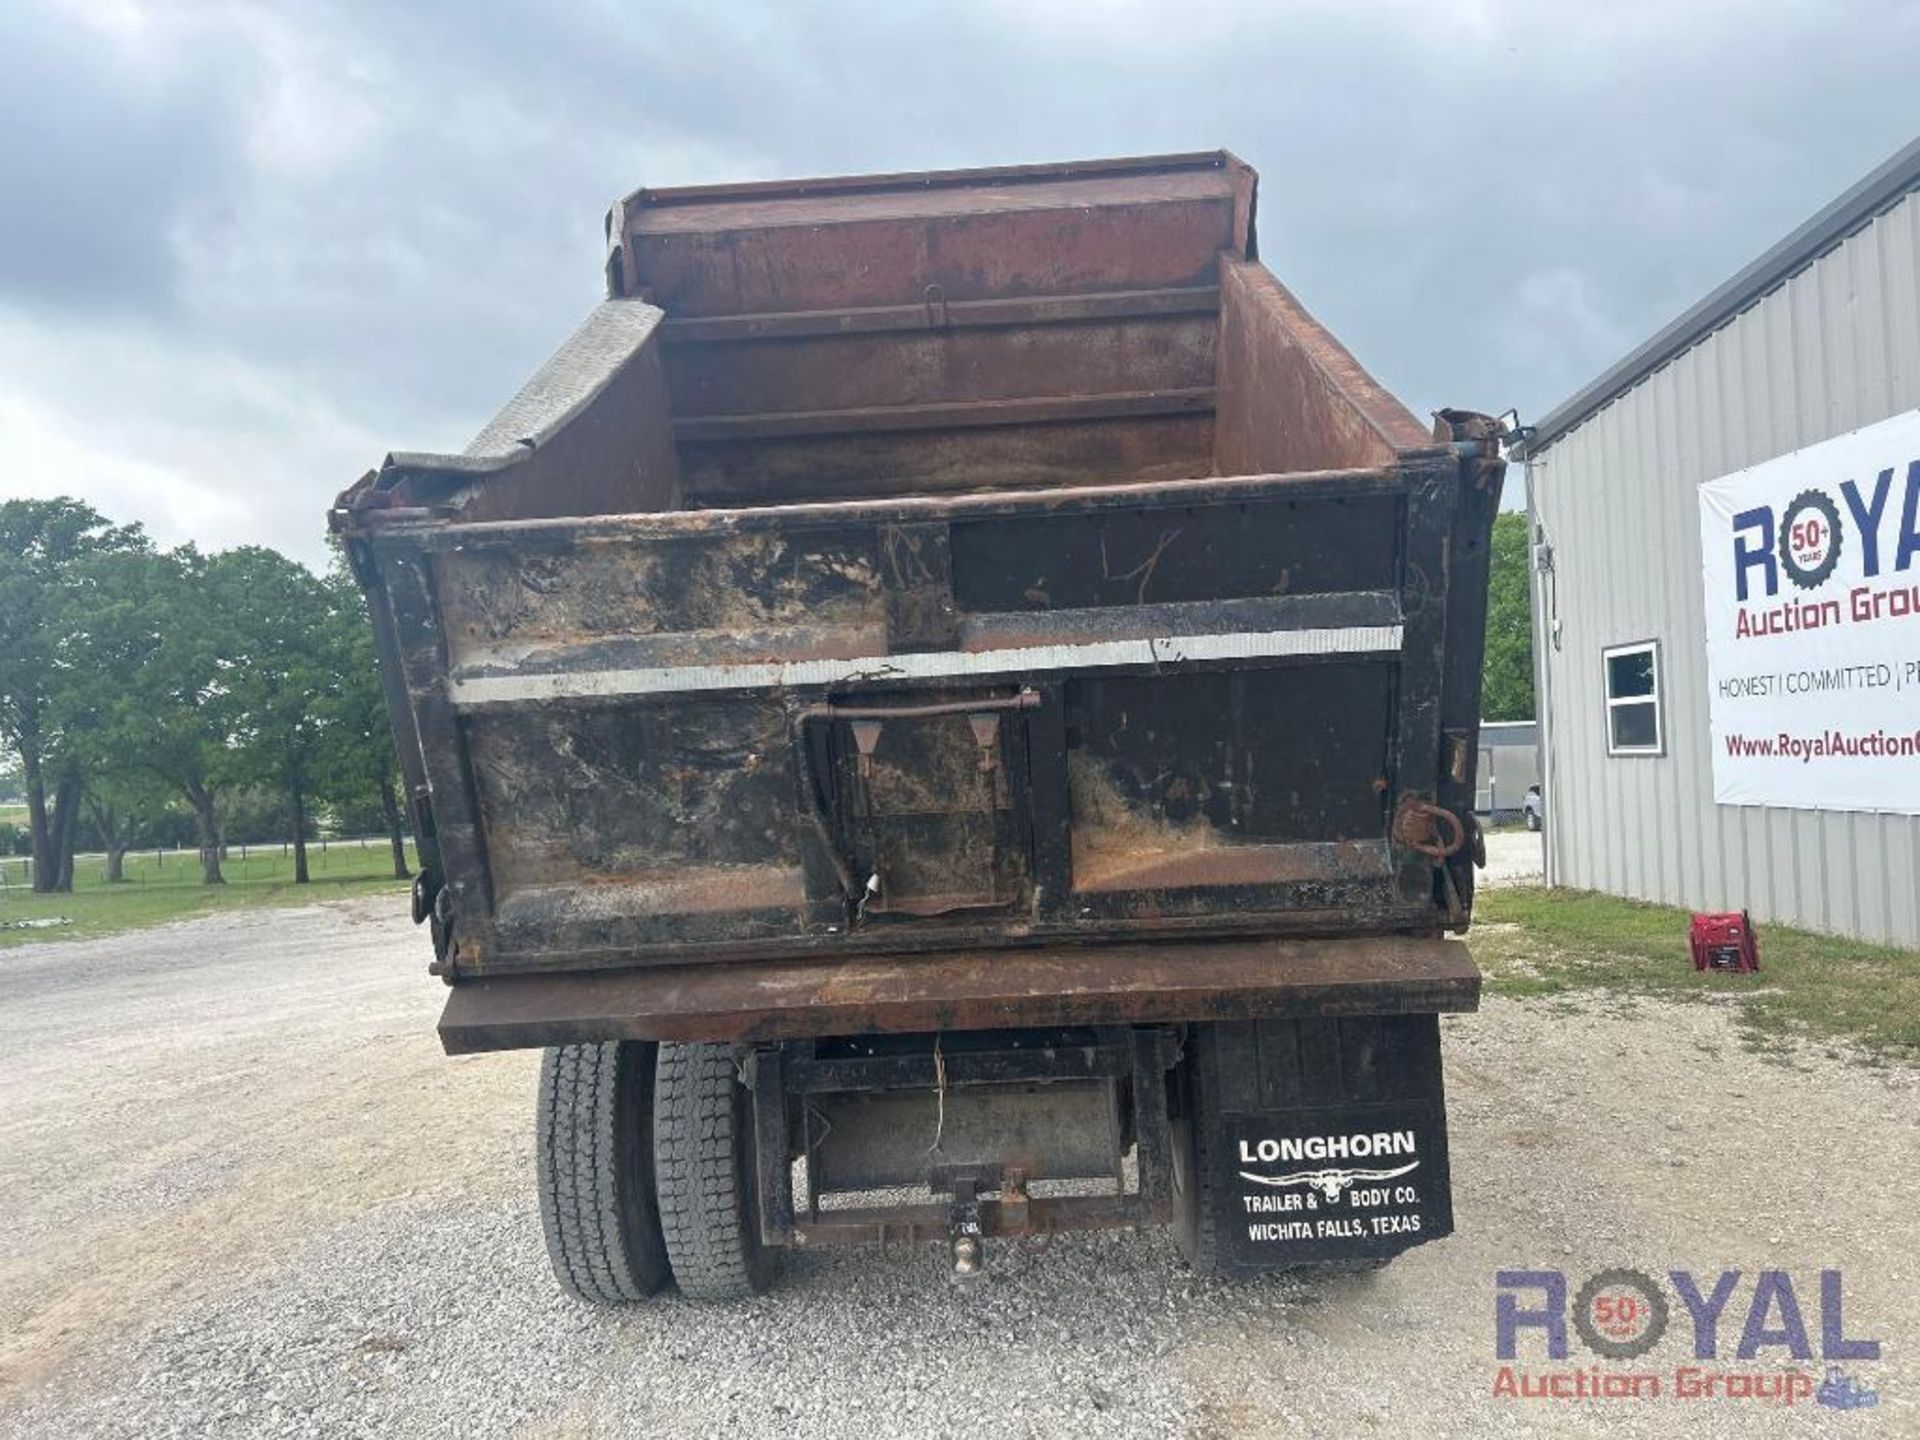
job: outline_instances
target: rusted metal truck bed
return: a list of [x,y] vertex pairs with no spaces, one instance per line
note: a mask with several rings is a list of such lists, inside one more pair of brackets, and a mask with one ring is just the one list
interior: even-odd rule
[[775,1039],[844,1023],[874,1030],[1471,1008],[1478,976],[1443,931],[1464,929],[1472,905],[1473,793],[1488,538],[1502,471],[1491,423],[1448,411],[1427,428],[1384,392],[1258,261],[1252,171],[1214,153],[1095,164],[636,193],[610,217],[609,299],[462,456],[396,455],[342,496],[333,518],[367,592],[426,870],[415,903],[434,926],[437,971],[457,987],[443,1033],[456,1050],[606,1038]]
[[1389,937],[1312,940],[1242,940],[1110,945],[1093,952],[1057,947],[955,952],[920,956],[760,961],[476,979],[455,987],[439,1030],[451,1053],[612,1039],[761,1041],[794,1038],[1029,1027],[1075,1027],[1465,1011],[1477,1007],[1480,976],[1464,945],[1454,940]]

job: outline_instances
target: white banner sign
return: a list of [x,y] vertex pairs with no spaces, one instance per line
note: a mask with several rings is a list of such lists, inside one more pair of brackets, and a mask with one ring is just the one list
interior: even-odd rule
[[1920,814],[1920,410],[1702,484],[1700,498],[1715,799],[1726,804]]

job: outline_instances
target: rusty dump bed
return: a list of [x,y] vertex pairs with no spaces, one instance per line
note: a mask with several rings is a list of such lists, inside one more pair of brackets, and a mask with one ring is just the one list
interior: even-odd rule
[[[438,971],[463,990],[449,1018],[449,1044],[524,1044],[594,1033],[685,1034],[691,1006],[704,1036],[817,1032],[833,977],[897,1003],[846,1007],[868,1027],[1182,1017],[1181,956],[1207,975],[1206,1013],[1285,1013],[1289,966],[1377,983],[1371,1009],[1471,1005],[1477,976],[1442,933],[1467,922],[1487,542],[1502,470],[1489,422],[1448,412],[1426,428],[1378,386],[1256,258],[1253,172],[1224,152],[1091,164],[637,192],[610,216],[609,298],[461,456],[396,455],[342,496],[334,516],[367,591],[427,872],[416,903],[434,918]],[[1086,994],[1084,1012],[1017,998]]]

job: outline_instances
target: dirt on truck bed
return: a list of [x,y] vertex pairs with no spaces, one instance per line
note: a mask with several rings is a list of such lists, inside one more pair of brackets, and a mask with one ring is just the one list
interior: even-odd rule
[[[1591,998],[1577,1007],[1490,999],[1479,1017],[1446,1023],[1458,1233],[1371,1275],[1216,1284],[1183,1272],[1165,1233],[1066,1236],[1045,1245],[993,1246],[985,1278],[956,1286],[943,1251],[795,1253],[784,1288],[739,1306],[698,1308],[668,1296],[620,1314],[568,1302],[552,1286],[533,1209],[533,1052],[446,1060],[432,1033],[443,990],[421,973],[419,940],[392,899],[213,917],[114,939],[28,946],[0,956],[0,1432],[10,1435],[311,1434],[1074,1434],[1691,1435],[1920,1434],[1920,1209],[1920,1074],[1797,1050],[1783,1063],[1745,1050],[1725,1009]],[[1744,1365],[1731,1359],[1756,1271],[1790,1271],[1817,1347],[1819,1269],[1844,1271],[1847,1332],[1881,1339],[1877,1407],[1846,1413],[1749,1401],[1495,1399],[1495,1273],[1554,1268],[1573,1286],[1607,1266],[1744,1272],[1722,1328],[1722,1367],[1778,1373],[1777,1348]],[[1691,1328],[1677,1306],[1667,1338],[1641,1365],[1667,1374],[1691,1361]],[[1593,1363],[1576,1339],[1564,1370]],[[1550,1368],[1530,1341],[1528,1369]]]

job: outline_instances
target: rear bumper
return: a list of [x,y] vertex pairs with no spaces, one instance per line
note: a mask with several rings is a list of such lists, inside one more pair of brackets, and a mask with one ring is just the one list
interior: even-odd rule
[[1481,978],[1464,942],[1446,938],[1390,936],[1342,939],[1229,940],[1171,944],[1059,947],[852,958],[833,962],[769,961],[471,979],[455,984],[438,1027],[448,1054],[624,1039],[749,1042],[828,1036],[1068,1025],[1117,1025],[1472,1011],[1478,1007]]

